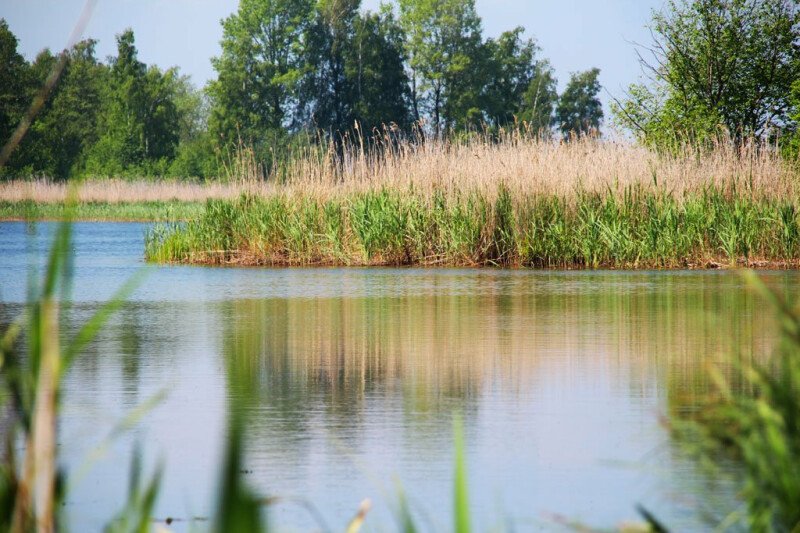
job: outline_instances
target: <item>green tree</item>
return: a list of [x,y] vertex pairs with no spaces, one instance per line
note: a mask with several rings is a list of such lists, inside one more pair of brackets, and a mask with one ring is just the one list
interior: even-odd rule
[[301,107],[306,122],[313,127],[330,133],[346,131],[354,125],[354,90],[346,71],[346,54],[353,41],[360,0],[319,0],[314,11],[313,21],[309,24],[304,40],[305,44],[304,56],[306,74],[301,85]]
[[[12,154],[10,162],[15,174],[23,176],[35,175],[49,175],[53,154],[48,148],[41,134],[39,121],[43,115],[48,113],[52,99],[52,92],[51,97],[43,102],[35,121],[28,130]],[[24,100],[30,104],[36,96],[60,58],[53,55],[49,49],[44,49],[38,53],[34,60],[27,69],[24,91]],[[25,111],[21,109],[20,118]]]
[[88,170],[93,173],[106,174],[120,174],[130,167],[141,164],[144,159],[144,125],[146,65],[139,61],[133,32],[129,29],[117,36],[117,56],[112,59],[103,115],[100,121],[102,135],[91,151],[88,163]]
[[353,114],[362,127],[369,133],[375,128],[393,123],[403,128],[409,125],[410,119],[409,103],[410,99],[409,83],[404,64],[403,34],[390,8],[382,6],[380,13],[366,13],[358,17],[355,22],[352,43],[346,48],[346,74],[353,91]]
[[800,50],[798,46],[800,14],[796,0],[670,0],[663,11],[654,13],[652,26],[654,41],[639,58],[651,83],[632,85],[624,101],[615,103],[614,111],[617,122],[632,131],[644,142],[657,145],[707,139],[725,131],[737,141],[750,137],[765,138],[776,129],[789,124],[791,85],[800,75]]
[[513,30],[504,32],[497,40],[491,39],[487,40],[486,45],[489,60],[487,66],[487,82],[482,99],[487,119],[492,125],[503,125],[514,121],[526,106],[526,94],[537,69],[535,58],[538,48],[532,39],[523,40],[524,28],[518,27]]
[[535,64],[534,73],[524,94],[519,118],[531,132],[539,135],[548,136],[555,121],[555,110],[558,102],[557,83],[553,69],[547,60],[540,60]]
[[476,12],[474,0],[399,0],[400,22],[406,36],[406,48],[411,75],[412,105],[415,120],[419,120],[424,110],[429,110],[430,121],[434,136],[439,137],[444,129],[465,124],[480,113],[480,93],[483,86],[481,67],[485,52],[481,35],[481,21]]
[[111,175],[133,170],[148,173],[163,173],[175,152],[179,137],[180,118],[175,101],[177,70],[173,68],[163,72],[154,66],[148,67],[139,61],[133,31],[127,30],[117,37],[118,55],[112,61],[103,114],[99,122],[102,134],[92,149],[87,164],[88,172]]
[[597,134],[603,117],[602,104],[598,97],[601,87],[598,79],[600,71],[597,67],[580,73],[573,73],[567,85],[558,102],[556,116],[559,128],[566,139],[575,134],[579,136]]
[[287,125],[295,98],[296,85],[303,73],[302,40],[311,17],[313,5],[311,0],[241,0],[237,12],[223,21],[222,54],[211,61],[219,76],[208,88],[212,103],[209,127],[215,139],[223,145],[235,142],[241,137],[245,142],[255,143]]
[[[78,43],[70,50],[65,53],[65,62],[60,79],[50,96],[48,101],[37,117],[22,144],[21,149],[27,152],[32,162],[32,171],[63,180],[77,174],[83,169],[88,151],[98,139],[98,120],[103,101],[103,90],[108,78],[108,68],[100,63],[95,56],[96,41],[89,39]],[[37,86],[41,86],[58,58],[46,51],[37,58],[34,69]]]
[[208,178],[218,176],[220,172],[218,161],[217,152],[208,129],[208,124],[210,109],[210,103],[207,93],[194,87],[188,76],[176,76],[173,80],[173,99],[178,115],[178,129],[179,139],[174,158],[171,163],[167,172],[170,176],[181,178]]
[[[0,149],[9,140],[30,102],[29,75],[28,65],[24,58],[17,52],[18,40],[15,35],[11,32],[5,19],[0,19]],[[16,165],[16,157],[12,157],[5,168],[0,167],[0,177],[13,171]]]

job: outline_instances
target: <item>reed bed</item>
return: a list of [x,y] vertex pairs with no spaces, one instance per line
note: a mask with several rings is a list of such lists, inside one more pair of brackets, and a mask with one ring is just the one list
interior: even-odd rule
[[618,194],[632,187],[647,187],[680,195],[708,187],[722,188],[737,183],[761,195],[783,198],[796,193],[796,175],[775,150],[753,143],[735,144],[721,141],[711,149],[688,147],[674,154],[661,154],[626,141],[606,141],[590,138],[577,139],[571,142],[559,142],[533,137],[517,130],[495,138],[480,134],[459,142],[430,142],[422,144],[384,139],[383,143],[364,148],[363,142],[343,142],[337,151],[332,146],[324,153],[311,149],[302,150],[273,173],[271,182],[284,184],[284,190],[302,189],[305,193],[328,194],[379,188],[406,189],[412,188],[428,192],[443,190],[477,191],[493,194],[500,184],[516,193],[561,196],[571,198],[580,193],[613,191]]
[[360,138],[345,138],[327,150],[309,147],[299,150],[263,182],[248,181],[239,198],[209,199],[204,215],[184,225],[156,228],[147,238],[147,258],[153,261],[216,264],[276,265],[426,265],[582,268],[687,268],[745,263],[751,266],[796,266],[799,255],[796,171],[767,146],[720,142],[711,150],[686,149],[666,156],[626,142],[580,139],[565,143],[539,139],[514,131],[492,138],[482,134],[457,142],[412,143],[385,137],[366,146]]
[[[204,202],[209,199],[235,198],[243,191],[243,184],[210,182],[206,183],[197,183],[181,181],[133,181],[117,179],[104,179],[102,180],[87,180],[77,187],[75,200],[79,203],[121,204],[176,201],[183,202]],[[72,187],[66,182],[56,182],[45,179],[13,180],[0,183],[0,201],[9,203],[32,202],[42,204],[56,204],[63,203],[69,198]]]
[[38,203],[28,200],[20,202],[10,202],[0,201],[0,220],[7,221],[36,220],[64,220],[70,217],[83,221],[132,221],[155,222],[173,222],[193,219],[199,217],[205,210],[205,202],[160,201],[146,202],[105,203],[92,202],[77,204],[68,208],[64,203]]
[[[250,156],[226,182],[132,182],[112,179],[85,182],[77,192],[78,205],[104,204],[100,218],[114,219],[113,211],[132,211],[131,204],[171,202],[199,205],[205,201],[205,208],[154,210],[148,219],[189,222],[156,227],[147,237],[146,254],[150,261],[214,264],[271,265],[426,265],[573,268],[669,268],[714,267],[735,264],[792,268],[800,264],[800,227],[796,168],[783,160],[775,149],[754,143],[735,144],[721,141],[711,149],[686,148],[679,153],[663,154],[629,143],[586,138],[564,143],[541,139],[516,130],[497,135],[477,134],[460,140],[420,142],[379,135],[366,142],[354,132],[325,147],[318,144],[299,147],[266,174],[254,171]],[[0,183],[0,200],[11,215],[27,202],[54,206],[69,194],[65,184],[34,181]]]
[[494,194],[477,191],[434,189],[426,191],[383,188],[326,198],[281,194],[266,198],[246,194],[236,200],[211,200],[202,217],[184,224],[155,227],[146,237],[146,256],[149,261],[217,264],[268,265],[422,265],[527,267],[548,268],[697,268],[733,265],[796,267],[800,256],[800,223],[797,201],[758,197],[734,188],[709,187],[683,196],[635,186],[619,192],[576,192],[574,198],[549,194],[533,194],[499,185]]
[[[252,154],[240,150],[237,155],[243,161],[232,165],[225,180],[207,182],[109,179],[83,181],[77,191],[77,202],[118,203],[169,201],[202,202],[212,199],[235,199],[243,193],[268,197],[278,194],[310,196],[320,198],[384,188],[430,192],[442,190],[477,191],[494,195],[500,184],[515,193],[557,195],[573,199],[577,193],[613,191],[616,195],[633,186],[650,188],[679,195],[709,187],[725,188],[733,183],[758,195],[776,198],[795,197],[797,190],[797,173],[773,149],[747,143],[737,146],[729,142],[720,142],[711,150],[687,147],[680,153],[665,155],[625,141],[607,141],[585,138],[566,143],[536,138],[518,130],[495,137],[480,134],[461,141],[431,141],[422,143],[377,136],[369,142],[347,136],[340,142],[324,147],[309,145],[294,149],[284,161],[265,173],[261,167],[253,171]],[[70,187],[66,183],[40,179],[0,182],[0,201],[14,202],[59,203],[67,198]]]

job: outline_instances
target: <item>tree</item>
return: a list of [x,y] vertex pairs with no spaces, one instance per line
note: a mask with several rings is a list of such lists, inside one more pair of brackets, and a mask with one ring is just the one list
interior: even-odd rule
[[574,135],[582,136],[598,133],[603,116],[602,104],[598,97],[601,87],[598,80],[600,71],[597,67],[580,73],[573,73],[566,87],[559,100],[556,111],[556,115],[560,130],[566,139]]
[[180,118],[175,100],[177,69],[173,68],[163,72],[154,66],[148,67],[139,61],[133,33],[130,29],[117,36],[118,54],[113,60],[110,71],[108,92],[105,96],[105,105],[100,122],[102,134],[92,150],[87,165],[89,172],[105,174],[118,174],[134,168],[147,173],[161,173],[165,171],[169,160],[174,156],[179,137]]
[[308,26],[305,38],[304,58],[306,74],[301,85],[301,107],[309,125],[330,133],[345,131],[354,125],[354,89],[346,71],[346,54],[352,44],[360,0],[319,0],[315,10],[313,20]]
[[555,121],[555,112],[558,101],[557,82],[553,70],[548,61],[542,60],[536,63],[533,75],[523,97],[523,101],[519,118],[531,132],[539,135],[548,136]]
[[[56,178],[65,179],[80,172],[83,168],[88,150],[98,140],[98,120],[103,101],[103,92],[108,80],[108,68],[97,61],[95,54],[96,41],[90,39],[77,43],[71,50],[64,52],[66,60],[60,79],[50,96],[49,100],[34,122],[21,148],[29,153],[34,161],[32,170]],[[57,58],[48,52],[39,55],[34,69],[37,85],[41,86]]]
[[410,121],[409,103],[410,99],[409,80],[406,74],[404,64],[403,34],[390,8],[384,6],[379,13],[367,13],[360,15],[355,22],[352,43],[346,48],[346,74],[353,91],[353,114],[362,127],[369,133],[375,128],[393,123],[402,128],[408,126]]
[[[18,41],[15,35],[11,32],[5,19],[0,19],[0,150],[10,138],[30,102],[28,65],[24,58],[17,51]],[[15,166],[15,160],[13,156],[8,165],[9,170]],[[4,168],[0,166],[0,173],[4,172]]]
[[488,53],[487,82],[482,99],[487,121],[496,126],[512,122],[516,119],[526,104],[526,93],[537,70],[534,58],[539,50],[532,39],[522,40],[524,28],[518,27],[513,30],[504,32],[497,40],[489,39],[485,45]]
[[624,101],[616,103],[614,110],[618,122],[632,131],[646,143],[661,145],[675,141],[702,140],[725,131],[737,142],[749,137],[764,139],[774,130],[791,122],[789,118],[791,85],[800,75],[800,48],[798,44],[800,16],[797,0],[671,0],[663,11],[654,13],[652,27],[654,42],[639,55],[643,68],[651,83],[632,85]]
[[275,132],[287,126],[290,109],[294,102],[296,84],[303,74],[302,41],[312,14],[312,0],[241,0],[237,12],[223,21],[222,54],[211,61],[218,74],[218,79],[210,83],[208,90],[212,100],[212,108],[208,126],[220,144],[235,142],[240,138],[249,143],[256,143],[269,132]]
[[109,80],[108,92],[105,96],[105,107],[101,123],[102,135],[93,148],[89,163],[90,171],[103,174],[115,174],[122,173],[128,168],[142,163],[145,156],[145,122],[144,117],[146,105],[145,80],[147,72],[146,65],[138,60],[138,52],[135,46],[135,39],[133,31],[129,29],[117,36],[117,57],[112,59]]
[[484,53],[481,32],[481,21],[476,12],[474,0],[399,0],[400,23],[405,33],[409,67],[411,72],[412,104],[415,120],[422,118],[422,111],[428,107],[434,135],[439,138],[443,129],[465,124],[475,113],[480,114],[479,105],[480,92],[483,85],[479,67]]

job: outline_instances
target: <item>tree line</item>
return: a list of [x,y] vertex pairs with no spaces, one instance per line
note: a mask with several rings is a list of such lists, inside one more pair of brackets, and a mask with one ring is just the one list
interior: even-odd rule
[[[515,126],[541,136],[597,134],[603,118],[598,68],[572,74],[560,96],[553,68],[521,26],[486,39],[473,0],[398,0],[373,12],[361,10],[360,0],[240,0],[237,11],[222,21],[221,54],[211,60],[217,76],[199,90],[177,68],[163,69],[140,62],[131,29],[117,36],[117,55],[100,61],[95,54],[96,41],[88,39],[57,55],[45,49],[30,63],[17,52],[18,42],[5,21],[0,20],[0,145],[7,141],[57,64],[63,71],[24,140],[0,170],[0,177],[40,175],[62,179],[84,175],[210,177],[222,175],[227,157],[242,145],[252,151],[265,169],[291,152],[293,146],[340,140],[350,134],[369,140],[373,133],[414,136],[415,141],[459,137],[477,130],[492,132]],[[650,22],[653,43],[637,48],[645,77],[611,105],[615,124],[649,146],[669,150],[689,144],[700,147],[719,141],[777,143],[787,156],[795,158],[800,150],[800,12],[798,0],[669,0]]]
[[164,70],[139,61],[132,29],[117,35],[117,54],[102,61],[96,57],[96,40],[88,39],[57,55],[45,49],[30,64],[17,52],[18,41],[4,20],[0,20],[0,145],[6,142],[57,63],[63,62],[63,72],[23,141],[0,172],[0,177],[40,175],[62,179],[81,176],[140,175],[211,177],[220,175],[225,156],[237,147],[247,146],[267,165],[293,145],[340,139],[349,132],[369,139],[375,131],[439,139],[481,130],[497,131],[513,124],[542,136],[597,134],[603,117],[597,68],[573,74],[559,96],[555,74],[533,39],[526,38],[522,26],[486,39],[473,0],[400,0],[375,12],[363,11],[359,0],[241,0],[237,11],[222,21],[221,54],[211,60],[217,77],[199,90],[176,67]]

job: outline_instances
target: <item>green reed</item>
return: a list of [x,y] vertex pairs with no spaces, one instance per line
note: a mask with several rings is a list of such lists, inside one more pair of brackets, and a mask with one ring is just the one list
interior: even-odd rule
[[75,220],[90,221],[153,221],[164,222],[193,219],[201,214],[204,208],[204,202],[186,202],[174,200],[166,201],[109,203],[105,202],[88,202],[78,203],[71,207],[69,213],[63,203],[48,203],[27,200],[18,202],[0,201],[0,220],[63,220],[70,216]]
[[778,200],[720,188],[709,188],[679,196],[645,187],[600,193],[580,192],[566,196],[519,193],[501,186],[495,191],[418,191],[385,188],[321,198],[310,195],[243,196],[235,200],[208,200],[203,214],[185,224],[157,227],[146,237],[146,256],[149,261],[216,264],[287,265],[429,265],[564,268],[680,268],[742,263],[756,265],[760,262],[794,265],[800,252],[800,225],[797,198]]

